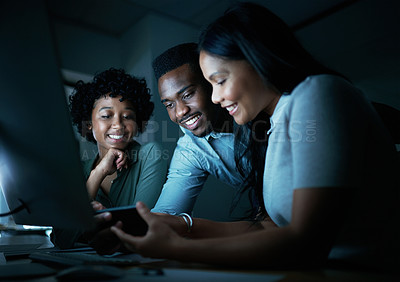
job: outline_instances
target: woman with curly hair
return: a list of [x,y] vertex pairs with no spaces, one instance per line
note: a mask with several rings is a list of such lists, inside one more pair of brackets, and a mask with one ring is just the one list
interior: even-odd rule
[[[89,141],[97,145],[98,153],[94,158],[83,162],[84,171],[87,181],[86,186],[94,208],[98,209],[131,205],[141,200],[153,208],[158,198],[166,176],[167,165],[166,160],[162,158],[162,148],[156,143],[152,142],[142,145],[134,140],[135,135],[143,132],[154,108],[154,104],[150,100],[150,92],[145,80],[126,74],[124,70],[111,68],[96,75],[92,82],[86,83],[78,81],[70,98],[70,108],[73,124],[77,126],[79,133]],[[68,243],[66,247],[71,247]]]

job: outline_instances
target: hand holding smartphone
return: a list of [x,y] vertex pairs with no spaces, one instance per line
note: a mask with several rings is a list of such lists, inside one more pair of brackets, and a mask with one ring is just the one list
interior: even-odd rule
[[111,208],[96,211],[94,215],[106,212],[110,212],[112,216],[112,220],[106,224],[107,225],[103,227],[109,227],[115,224],[120,220],[123,224],[122,230],[125,232],[135,236],[143,236],[146,234],[148,227],[147,223],[144,221],[138,213],[135,206],[133,205],[131,206],[127,206]]

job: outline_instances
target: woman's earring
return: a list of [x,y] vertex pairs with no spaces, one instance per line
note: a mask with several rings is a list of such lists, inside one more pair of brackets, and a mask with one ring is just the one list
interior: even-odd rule
[[90,132],[92,129],[92,123],[93,122],[89,121],[87,123],[87,128]]
[[85,137],[91,134],[92,134],[92,122],[90,121],[84,121],[82,125],[82,137]]

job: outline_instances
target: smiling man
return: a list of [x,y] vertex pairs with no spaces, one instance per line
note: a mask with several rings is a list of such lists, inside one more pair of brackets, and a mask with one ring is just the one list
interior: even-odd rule
[[[153,68],[158,84],[160,99],[167,111],[171,120],[178,125],[185,134],[179,139],[170,164],[167,180],[163,187],[161,195],[152,211],[172,214],[191,213],[197,197],[201,191],[209,175],[213,175],[221,181],[235,188],[238,193],[244,187],[245,177],[237,170],[234,158],[234,148],[233,121],[227,112],[211,102],[212,87],[204,78],[199,65],[199,57],[196,43],[187,43],[178,45],[167,50],[156,58],[153,62]],[[242,211],[240,217],[248,217],[251,213],[251,201],[248,200],[247,208]]]
[[[221,110],[213,104],[209,96],[211,92],[210,85],[199,76],[199,70],[189,64],[184,64],[160,77],[158,82],[161,101],[164,105],[168,113],[171,120],[182,127],[190,131],[197,137],[203,137],[211,132],[213,125],[216,126],[218,116],[223,114]],[[229,132],[232,125],[232,119],[224,115],[219,123],[226,126],[225,130]]]

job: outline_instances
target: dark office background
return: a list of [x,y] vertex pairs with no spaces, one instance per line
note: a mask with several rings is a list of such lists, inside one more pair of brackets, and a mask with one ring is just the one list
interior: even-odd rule
[[[183,42],[196,41],[202,27],[222,13],[234,1],[196,0],[48,0],[39,2],[45,5],[32,5],[32,13],[44,13],[47,17],[49,26],[52,32],[56,54],[67,95],[71,91],[71,87],[78,79],[89,80],[93,74],[111,67],[123,68],[132,74],[145,77],[152,92],[156,108],[147,132],[138,139],[142,142],[155,141],[162,142],[167,155],[171,156],[180,132],[177,126],[171,122],[164,108],[159,101],[157,86],[151,67],[151,61],[163,51],[172,46]],[[385,103],[400,110],[400,88],[398,83],[400,75],[400,2],[391,0],[260,0],[252,2],[263,4],[285,20],[293,29],[300,40],[313,55],[327,65],[346,75],[372,100]],[[208,182],[195,208],[195,215],[219,220],[228,219],[229,206],[232,200],[233,190],[211,178]],[[81,158],[92,156],[95,149],[81,139]],[[36,23],[27,21],[25,25],[31,25]]]

